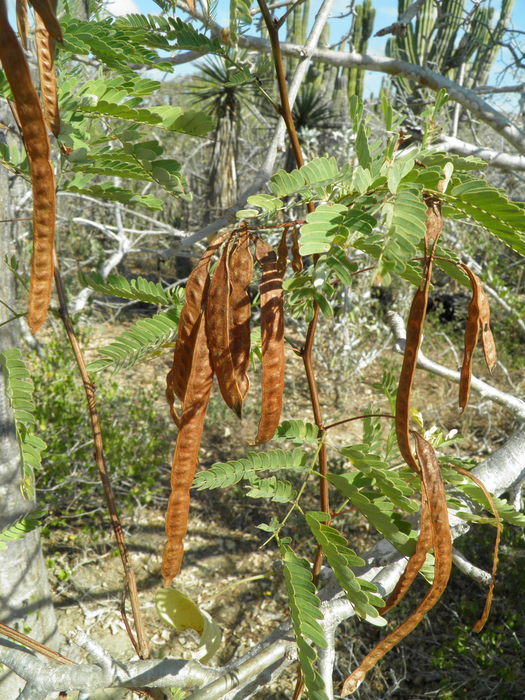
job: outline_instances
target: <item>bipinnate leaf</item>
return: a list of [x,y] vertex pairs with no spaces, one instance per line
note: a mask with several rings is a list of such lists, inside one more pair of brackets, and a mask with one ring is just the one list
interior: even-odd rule
[[296,444],[302,444],[306,442],[316,443],[319,439],[319,430],[317,426],[312,423],[294,419],[295,420],[284,420],[278,427],[275,439],[280,441],[289,440]]
[[[20,484],[21,490],[25,498],[33,500],[35,496],[34,473],[41,467],[41,453],[48,447],[35,433],[36,420],[35,415],[36,409],[33,396],[34,385],[29,371],[26,367],[19,349],[9,349],[0,353],[0,368],[5,374],[7,395],[14,414],[16,434],[20,448],[22,464],[22,479]],[[21,522],[13,531],[19,532],[27,525]]]
[[353,605],[357,614],[373,624],[380,626],[386,625],[386,620],[379,615],[377,607],[382,607],[384,602],[379,596],[361,588],[361,583],[352,570],[352,566],[364,566],[365,562],[352,551],[348,547],[346,539],[334,528],[325,523],[329,518],[328,514],[320,512],[309,512],[304,516],[317,542],[322,549],[328,563],[332,569],[339,583],[347,595],[348,599]]
[[157,314],[149,318],[141,319],[121,334],[113,341],[99,350],[100,359],[95,360],[89,364],[89,370],[96,372],[107,369],[117,372],[124,368],[129,368],[153,355],[164,345],[173,341],[177,332],[179,317],[179,306],[168,311]]
[[168,306],[173,305],[182,306],[182,296],[183,292],[180,287],[173,291],[169,291],[157,282],[150,281],[142,277],[128,279],[120,275],[110,275],[105,279],[98,273],[94,272],[89,274],[81,273],[79,277],[81,283],[101,293],[125,299],[134,300],[161,306]]
[[380,641],[376,646],[363,660],[360,665],[344,682],[341,693],[343,697],[355,692],[367,674],[377,663],[384,656],[410,633],[420,623],[424,616],[438,602],[448,583],[452,562],[452,542],[444,486],[436,456],[432,446],[415,432],[416,452],[419,463],[423,489],[428,502],[432,533],[432,541],[435,559],[434,578],[430,588],[422,601],[413,613],[397,628]]
[[334,185],[334,180],[338,178],[339,172],[335,157],[321,157],[315,159],[298,169],[288,172],[284,170],[280,170],[270,179],[270,187],[274,195],[278,197],[285,197],[305,190],[311,188],[330,184]]
[[312,212],[307,215],[306,222],[301,228],[300,235],[300,255],[304,256],[326,252],[330,249],[333,240],[343,223],[348,208],[340,204],[321,204]]
[[311,700],[328,700],[322,679],[314,665],[317,659],[317,653],[312,643],[321,648],[326,648],[327,644],[323,631],[318,622],[323,617],[320,607],[320,601],[316,594],[309,562],[305,559],[298,557],[287,543],[282,542],[280,547],[283,564],[283,569],[293,627],[297,643],[299,660],[303,674],[308,696]]
[[258,238],[255,243],[255,257],[262,270],[262,274],[260,282],[261,325],[262,375],[262,398],[261,415],[255,443],[260,444],[266,442],[272,438],[279,423],[282,409],[284,382],[285,359],[284,352],[284,303],[282,283],[282,277],[279,271],[276,254],[270,246]]
[[172,465],[171,480],[171,490],[166,518],[166,533],[167,541],[163,552],[162,571],[165,584],[167,587],[180,570],[184,549],[183,543],[187,528],[190,499],[190,490],[198,460],[198,456],[206,412],[213,382],[213,373],[210,361],[204,318],[202,311],[197,323],[197,329],[183,404],[179,428]]
[[244,479],[251,480],[256,472],[263,471],[277,471],[288,469],[299,471],[306,469],[306,455],[299,447],[292,450],[275,449],[264,452],[249,452],[244,458],[223,463],[215,463],[209,469],[197,473],[194,480],[193,487],[199,490],[221,488],[233,485]]

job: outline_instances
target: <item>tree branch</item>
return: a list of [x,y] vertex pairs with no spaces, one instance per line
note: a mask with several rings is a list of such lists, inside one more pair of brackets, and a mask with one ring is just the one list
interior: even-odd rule
[[454,137],[443,135],[435,145],[436,150],[440,150],[455,153],[462,156],[475,156],[484,160],[492,166],[503,169],[512,170],[525,171],[525,156],[519,155],[482,147],[466,142]]
[[[482,396],[495,402],[503,406],[521,421],[525,421],[525,402],[514,396],[501,391],[481,380],[473,376],[471,382],[472,389],[476,391]],[[444,366],[429,359],[419,350],[417,365],[418,367],[456,383],[460,382],[460,373]],[[390,310],[387,314],[387,322],[394,336],[395,342],[395,349],[400,353],[404,353],[406,334],[403,320],[400,315]]]

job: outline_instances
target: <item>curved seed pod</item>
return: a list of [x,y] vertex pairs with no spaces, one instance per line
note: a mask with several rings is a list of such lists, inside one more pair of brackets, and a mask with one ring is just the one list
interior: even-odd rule
[[58,104],[56,76],[54,59],[55,49],[55,40],[49,33],[41,17],[37,13],[36,18],[36,44],[40,83],[45,120],[51,132],[57,137],[60,131],[60,118]]
[[428,499],[431,521],[435,562],[433,583],[424,598],[414,612],[396,629],[379,642],[376,646],[365,658],[360,665],[344,682],[341,695],[345,696],[356,691],[366,675],[377,663],[384,656],[410,633],[420,623],[424,616],[438,602],[448,583],[452,562],[452,542],[444,486],[436,456],[432,446],[419,435],[415,434],[417,455],[420,463],[423,483]]
[[33,202],[33,249],[30,285],[28,322],[32,331],[36,332],[45,321],[50,299],[53,274],[53,252],[56,210],[55,184],[53,170],[50,160],[50,146],[39,100],[31,79],[29,69],[22,49],[13,30],[9,24],[5,0],[0,0],[0,60],[13,93],[32,176]]
[[388,598],[385,607],[379,611],[383,615],[394,607],[404,598],[425,562],[427,554],[432,547],[432,528],[429,504],[427,495],[424,488],[422,488],[421,495],[421,503],[420,530],[416,545],[416,549],[414,553],[410,558],[403,573],[394,589]]
[[500,516],[496,509],[492,496],[482,481],[472,473],[467,470],[454,466],[453,468],[459,473],[469,478],[477,484],[483,492],[496,521],[496,538],[494,547],[493,560],[491,579],[483,612],[480,618],[473,626],[473,631],[478,633],[482,631],[489,616],[493,597],[493,593],[499,558],[499,550],[502,528],[502,524]]
[[229,260],[230,252],[228,242],[224,247],[220,258],[210,283],[205,311],[206,325],[206,331],[208,339],[212,366],[217,378],[222,397],[227,405],[241,419],[243,398],[237,379],[233,361],[230,337],[231,326]]
[[173,408],[175,395],[183,403],[191,369],[197,330],[197,324],[201,315],[203,304],[203,299],[206,295],[209,283],[208,271],[213,257],[222,243],[232,232],[228,231],[215,239],[206,250],[189,276],[186,285],[186,300],[180,316],[177,339],[174,351],[172,366],[167,376],[167,384],[166,395],[174,419],[177,424],[176,413]]
[[18,33],[19,33],[21,43],[26,51],[28,47],[27,43],[28,25],[28,13],[27,0],[16,0],[16,13]]
[[63,39],[60,25],[56,16],[56,4],[55,0],[29,0],[36,13],[40,16],[47,30],[51,36],[58,41],[62,42]]
[[481,297],[480,282],[476,275],[464,264],[462,267],[468,275],[470,279],[472,287],[472,296],[468,308],[468,316],[465,328],[464,343],[464,353],[460,376],[459,393],[459,407],[462,412],[468,404],[470,392],[472,369],[472,360],[474,351],[478,341],[480,326],[480,301]]
[[300,273],[303,269],[303,263],[299,248],[299,236],[298,234],[299,230],[298,226],[294,226],[292,233],[292,268],[295,273]]
[[483,350],[486,363],[489,371],[492,371],[496,363],[497,359],[496,348],[494,339],[490,325],[490,307],[488,297],[480,282],[480,292],[479,315],[481,337]]
[[190,500],[190,490],[198,460],[198,456],[204,421],[213,382],[213,373],[210,362],[204,317],[202,313],[197,323],[198,328],[194,347],[194,355],[189,378],[172,465],[171,480],[171,491],[166,518],[166,533],[167,541],[163,552],[162,573],[165,585],[168,586],[180,570],[184,551],[183,542],[187,529]]
[[410,443],[409,430],[410,408],[410,398],[427,308],[429,288],[431,279],[433,255],[438,241],[442,226],[442,219],[439,200],[427,198],[427,202],[425,242],[425,270],[421,284],[414,296],[408,318],[405,349],[396,400],[396,432],[399,449],[404,461],[418,474],[420,469],[413,455]]
[[284,277],[287,265],[288,252],[287,237],[288,231],[288,227],[285,227],[283,230],[278,247],[277,258],[278,256],[278,269],[280,274]]
[[284,304],[282,282],[275,253],[269,245],[260,239],[256,239],[255,246],[255,257],[262,270],[260,285],[262,356],[262,409],[255,444],[265,443],[272,438],[279,423],[282,409],[285,361],[284,350]]
[[247,227],[240,235],[237,245],[231,254],[230,261],[230,283],[231,287],[230,302],[230,314],[231,330],[230,334],[231,350],[236,377],[242,398],[244,399],[249,389],[250,382],[248,375],[250,360],[250,337],[251,303],[248,289],[253,277],[253,260],[249,248],[249,235]]

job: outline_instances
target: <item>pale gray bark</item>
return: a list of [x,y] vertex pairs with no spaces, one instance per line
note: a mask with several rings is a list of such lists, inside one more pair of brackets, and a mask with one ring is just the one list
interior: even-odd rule
[[[37,640],[52,646],[56,644],[56,622],[40,542],[39,533],[37,529],[21,539],[9,542],[6,549],[0,549],[0,621],[30,635]],[[11,409],[6,393],[4,375],[0,371],[0,531],[35,509],[35,504],[23,496],[20,485],[22,475],[20,453]],[[0,238],[0,297],[4,303],[0,305],[0,325],[12,317],[12,313],[4,304],[14,309],[14,277],[3,263],[5,255],[10,257],[14,252],[10,244],[12,239],[12,225],[4,224]],[[0,171],[0,206],[4,218],[8,218],[18,195],[18,184],[3,167]],[[5,699],[15,698],[25,683],[11,672],[0,673],[0,698]],[[15,347],[18,335],[18,321],[12,321],[0,327],[0,351]],[[2,123],[13,121],[7,109],[0,116]],[[4,138],[5,132],[1,132],[0,138]]]

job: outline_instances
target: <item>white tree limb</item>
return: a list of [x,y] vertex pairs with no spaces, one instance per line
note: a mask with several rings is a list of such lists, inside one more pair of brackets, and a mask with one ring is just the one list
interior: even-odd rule
[[[471,387],[483,397],[491,400],[503,406],[513,414],[518,419],[525,422],[525,401],[505,392],[499,390],[476,377],[472,376]],[[456,383],[460,382],[460,372],[452,370],[426,357],[420,350],[418,354],[417,366],[420,368],[442,377]],[[400,315],[390,310],[387,314],[387,322],[394,336],[395,342],[395,349],[402,354],[404,353],[406,335],[404,322]]]
[[462,156],[475,156],[484,160],[489,164],[494,167],[511,170],[525,171],[525,156],[514,154],[483,147],[463,141],[455,137],[443,135],[435,145],[436,150],[438,150],[455,153]]

